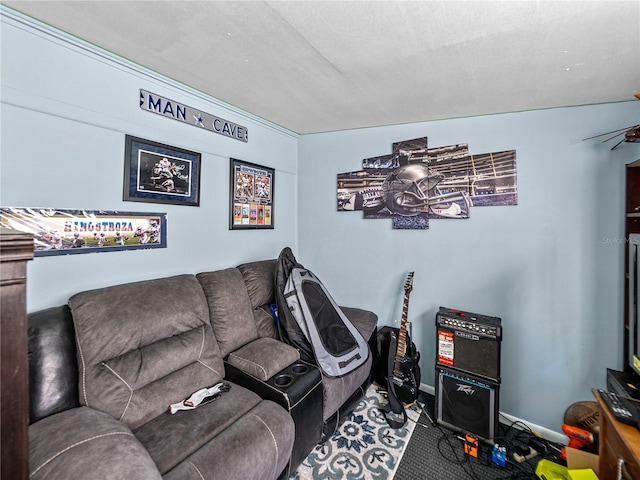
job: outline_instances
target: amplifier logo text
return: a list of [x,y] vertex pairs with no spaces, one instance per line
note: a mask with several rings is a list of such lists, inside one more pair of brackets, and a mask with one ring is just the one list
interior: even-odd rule
[[474,394],[475,390],[469,385],[465,384],[458,384],[457,392],[462,392],[470,396]]
[[455,334],[457,336],[471,340],[476,341],[477,341],[481,338],[477,335],[465,332],[460,331],[456,331]]

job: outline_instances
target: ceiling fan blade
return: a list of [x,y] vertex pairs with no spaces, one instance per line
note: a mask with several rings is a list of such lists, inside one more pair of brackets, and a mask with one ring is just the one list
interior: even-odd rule
[[616,134],[602,141],[601,143],[604,143],[620,135],[622,135],[627,132],[619,132],[621,133],[616,133]]
[[[583,139],[583,141],[607,135],[614,133],[627,131],[630,129],[636,127],[634,126],[629,126],[631,127],[627,127],[612,131],[597,135]],[[614,137],[617,136],[616,134]]]
[[614,145],[611,149],[612,150],[614,149],[619,145],[625,141],[625,139],[622,139],[621,141]]

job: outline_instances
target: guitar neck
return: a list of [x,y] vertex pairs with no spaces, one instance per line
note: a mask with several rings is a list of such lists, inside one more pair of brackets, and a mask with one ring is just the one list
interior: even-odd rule
[[396,374],[400,373],[400,362],[406,353],[407,345],[406,343],[408,319],[409,291],[406,291],[404,296],[403,309],[401,324],[398,333],[396,355],[395,353],[394,372]]

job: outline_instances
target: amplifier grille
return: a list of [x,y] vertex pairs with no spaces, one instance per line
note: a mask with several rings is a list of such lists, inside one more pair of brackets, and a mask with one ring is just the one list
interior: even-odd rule
[[489,440],[494,438],[498,424],[499,402],[499,384],[491,382],[469,375],[462,374],[451,369],[436,367],[436,421],[444,426],[472,434],[484,439]]

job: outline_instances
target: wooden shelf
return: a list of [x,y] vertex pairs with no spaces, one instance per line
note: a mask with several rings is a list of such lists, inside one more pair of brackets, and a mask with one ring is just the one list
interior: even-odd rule
[[613,480],[617,479],[618,462],[622,458],[624,467],[632,479],[640,479],[640,430],[632,426],[620,423],[611,413],[597,390],[592,390],[599,406],[600,417],[599,456],[599,470],[598,475],[601,480]]

